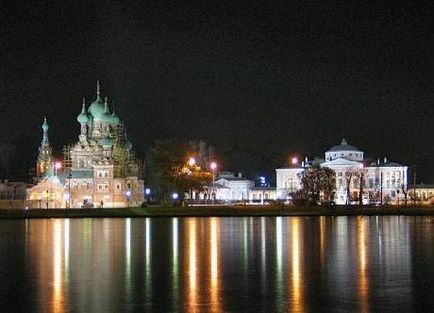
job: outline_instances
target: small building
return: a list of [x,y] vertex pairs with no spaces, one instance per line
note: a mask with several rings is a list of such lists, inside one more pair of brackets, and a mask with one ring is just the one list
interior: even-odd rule
[[410,185],[408,189],[408,204],[413,203],[411,204],[426,205],[433,205],[434,203],[434,185],[430,184],[417,184],[415,185]]
[[254,187],[254,181],[245,178],[239,172],[237,176],[232,172],[221,172],[216,179],[213,187],[215,190],[215,200],[220,201],[234,202],[235,201],[249,201],[249,192],[252,187]]
[[271,202],[269,201],[274,201],[277,199],[277,195],[276,188],[274,187],[252,187],[249,191],[249,202],[253,204],[267,204]]

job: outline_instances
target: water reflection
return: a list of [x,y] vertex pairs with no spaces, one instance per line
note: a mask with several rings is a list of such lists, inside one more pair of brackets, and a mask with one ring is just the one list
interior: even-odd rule
[[188,257],[188,275],[189,281],[188,288],[188,293],[187,312],[197,312],[197,266],[198,266],[197,262],[196,239],[197,239],[196,234],[196,219],[191,218],[187,221],[188,231],[188,252],[189,250]]
[[369,288],[368,259],[368,252],[367,250],[369,246],[367,242],[368,241],[366,228],[367,220],[365,217],[358,217],[357,222],[358,234],[357,238],[358,244],[358,282],[358,292],[360,304],[360,312],[369,312]]
[[301,286],[303,278],[303,274],[300,269],[301,258],[300,243],[302,236],[300,236],[299,223],[299,218],[295,218],[290,220],[291,232],[291,249],[292,253],[291,258],[291,274],[290,279],[292,286],[292,291],[291,295],[292,300],[291,307],[293,312],[304,312],[303,301],[303,293],[301,289]]
[[[405,217],[271,218],[259,218],[95,219],[61,219],[0,222],[0,243],[3,251],[9,251],[13,257],[0,256],[1,295],[8,294],[0,303],[7,303],[9,311],[61,312],[66,311],[104,312],[167,311],[210,312],[234,311],[269,312],[280,311],[303,312],[356,311],[361,312],[393,310],[399,298],[400,309],[407,312],[415,311],[415,302],[419,311],[428,311],[434,303],[430,296],[422,296],[434,290],[434,271],[431,265],[434,261],[434,219]],[[18,303],[8,299],[23,299]],[[22,288],[16,288],[18,281]]]
[[210,223],[210,258],[210,276],[211,276],[209,289],[210,291],[210,299],[211,305],[210,312],[220,312],[221,310],[220,306],[219,291],[220,286],[219,285],[219,244],[218,235],[219,223],[217,218],[211,218]]
[[64,310],[63,303],[64,305],[64,284],[62,272],[62,261],[63,263],[62,254],[62,226],[60,220],[56,219],[54,222],[53,231],[53,290],[52,294],[53,298],[52,300],[53,306],[53,312],[63,312]]

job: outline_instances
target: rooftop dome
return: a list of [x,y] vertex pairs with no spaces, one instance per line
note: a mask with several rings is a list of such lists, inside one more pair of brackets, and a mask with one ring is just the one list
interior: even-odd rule
[[89,119],[88,115],[86,114],[85,105],[85,99],[83,99],[82,109],[81,113],[77,116],[77,120],[80,124],[84,124],[88,123]]
[[115,109],[113,104],[112,114],[111,116],[112,122],[111,122],[113,126],[117,126],[120,122],[120,118],[118,116],[115,112]]
[[112,123],[112,116],[110,114],[108,107],[107,100],[107,96],[105,99],[104,105],[104,109],[102,114],[95,118],[98,120],[104,123]]
[[88,112],[94,117],[100,117],[104,112],[104,103],[101,99],[100,92],[100,85],[98,80],[97,83],[97,96],[95,101],[91,103],[91,104],[88,109]]
[[328,152],[343,151],[360,151],[357,147],[350,145],[349,146],[347,142],[344,137],[340,145],[338,145],[331,147],[328,151]]

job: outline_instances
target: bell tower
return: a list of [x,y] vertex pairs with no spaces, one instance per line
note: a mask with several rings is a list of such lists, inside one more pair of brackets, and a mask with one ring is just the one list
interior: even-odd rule
[[52,149],[49,142],[48,136],[48,132],[49,126],[46,118],[44,118],[44,122],[42,125],[43,135],[40,147],[39,148],[39,154],[37,159],[36,170],[37,175],[38,179],[48,176],[53,175],[53,166]]

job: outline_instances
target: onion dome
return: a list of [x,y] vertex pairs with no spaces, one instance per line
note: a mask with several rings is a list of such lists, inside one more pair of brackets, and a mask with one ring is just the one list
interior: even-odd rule
[[98,142],[100,145],[105,146],[112,146],[113,144],[113,139],[112,139],[108,137],[105,137],[101,138]]
[[46,117],[44,117],[44,123],[42,125],[42,130],[45,132],[47,132],[49,128],[49,127]]
[[103,114],[98,117],[98,120],[104,123],[111,123],[112,121],[112,116],[110,114],[108,107],[107,101],[107,97],[105,98],[104,109]]
[[115,108],[113,104],[112,112],[113,111],[111,115],[111,119],[112,119],[111,123],[113,126],[117,126],[120,122],[120,119],[116,113],[115,112]]
[[97,96],[95,101],[89,106],[88,111],[93,117],[100,117],[103,113],[104,115],[104,103],[101,99],[100,92],[100,85],[98,80],[97,82]]
[[88,115],[86,114],[85,105],[85,99],[83,98],[82,110],[80,114],[77,116],[77,120],[80,124],[84,124],[88,123],[89,119]]

